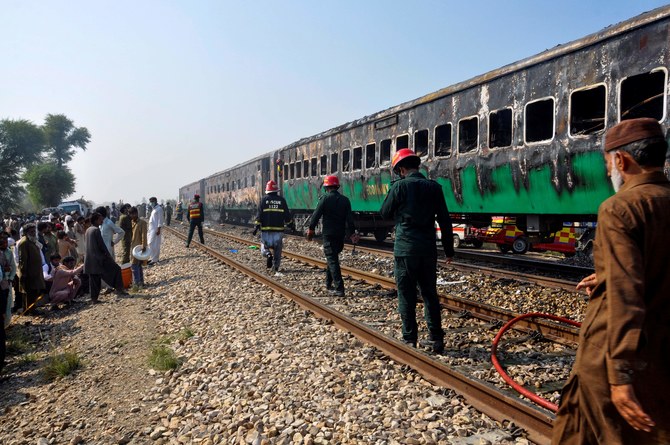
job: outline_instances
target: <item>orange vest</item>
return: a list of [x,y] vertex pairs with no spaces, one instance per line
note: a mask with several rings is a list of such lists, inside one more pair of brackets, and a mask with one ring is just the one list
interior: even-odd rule
[[202,204],[199,202],[192,202],[189,206],[188,210],[189,212],[189,218],[192,219],[200,219],[201,217],[201,208]]

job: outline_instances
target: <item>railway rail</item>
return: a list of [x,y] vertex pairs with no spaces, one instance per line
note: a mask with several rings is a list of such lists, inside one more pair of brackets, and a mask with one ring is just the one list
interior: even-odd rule
[[[428,380],[436,384],[449,387],[465,397],[470,404],[482,412],[499,421],[510,421],[527,431],[529,440],[541,444],[550,443],[553,416],[550,412],[535,406],[523,400],[500,391],[493,385],[458,372],[436,359],[389,336],[301,292],[283,285],[265,274],[227,256],[210,247],[193,242],[192,247],[200,248],[208,254],[288,298],[321,318],[332,321],[336,326],[351,333],[363,341],[374,346],[396,361],[407,365],[421,374]],[[186,236],[174,228],[164,227],[167,231],[184,240]],[[207,230],[208,234],[225,237],[219,232]],[[249,240],[238,238],[241,242],[248,244]],[[295,255],[286,253],[287,257]],[[237,238],[224,236],[229,239]]]
[[[445,309],[474,317],[483,321],[502,325],[518,316],[520,314],[487,304],[463,298],[439,294],[440,302]],[[539,320],[522,320],[515,325],[515,329],[528,333],[537,334],[555,342],[577,344],[579,337],[578,329],[549,321],[537,319]],[[377,274],[342,265],[341,269],[343,273],[355,279],[379,286],[390,291],[395,291],[396,287],[394,279]],[[287,258],[322,269],[326,269],[326,262],[323,260],[285,250],[281,254]],[[210,229],[204,229],[205,233],[230,240],[239,244],[260,246],[258,242],[219,231]],[[490,270],[484,270],[478,267],[473,269],[463,265],[463,270],[484,271],[505,278],[513,278],[513,274]],[[389,252],[379,251],[368,248],[362,248],[374,253],[390,255]],[[569,282],[568,288],[574,289],[574,284]],[[550,282],[556,285],[556,280]],[[347,246],[351,250],[354,246]],[[536,282],[542,281],[538,278]],[[442,264],[447,265],[443,260]]]

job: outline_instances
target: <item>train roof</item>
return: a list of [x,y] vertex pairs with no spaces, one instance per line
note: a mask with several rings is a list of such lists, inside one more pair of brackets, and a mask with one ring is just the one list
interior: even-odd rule
[[670,15],[670,6],[663,6],[632,18],[607,27],[597,32],[565,44],[560,45],[516,62],[506,65],[470,79],[444,88],[416,99],[403,103],[330,129],[315,135],[303,138],[279,149],[283,150],[293,148],[337,133],[382,119],[423,104],[429,103],[444,97],[475,86],[486,83],[514,72],[529,68],[533,66],[583,49],[614,37],[621,34],[666,18]]
[[206,180],[215,177],[224,173],[246,165],[256,162],[269,157],[272,152],[264,153],[253,158],[237,164],[231,167],[222,170],[207,176],[203,179]]

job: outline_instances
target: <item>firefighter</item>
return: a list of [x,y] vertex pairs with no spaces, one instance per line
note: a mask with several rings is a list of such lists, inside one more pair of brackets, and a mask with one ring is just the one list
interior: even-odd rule
[[327,261],[326,278],[326,289],[330,294],[341,297],[345,295],[344,286],[339,263],[339,253],[343,250],[345,235],[350,238],[355,244],[359,238],[354,226],[350,200],[338,192],[340,186],[338,176],[326,176],[323,185],[327,193],[321,197],[317,206],[309,222],[309,228],[307,232],[307,239],[311,241],[314,235],[314,230],[319,221],[323,216],[322,233],[324,253]]
[[444,352],[444,332],[441,326],[441,314],[436,287],[436,275],[437,259],[435,225],[436,218],[442,231],[442,246],[448,259],[454,256],[452,225],[441,186],[435,182],[425,178],[419,171],[421,159],[410,149],[402,149],[397,151],[392,160],[393,172],[400,175],[401,179],[393,183],[380,211],[383,218],[395,220],[394,271],[398,296],[398,308],[402,322],[402,333],[404,342],[416,347],[418,336],[418,329],[416,320],[417,286],[419,286],[424,304],[424,313],[431,340],[421,343],[437,353]]
[[261,254],[266,257],[266,266],[269,270],[271,267],[274,272],[279,273],[283,243],[283,234],[285,226],[294,228],[291,214],[285,199],[278,194],[279,189],[275,181],[271,180],[267,182],[265,189],[266,195],[261,199],[255,224],[254,236],[260,229],[261,233]]
[[194,199],[189,205],[187,209],[187,218],[190,223],[189,231],[186,246],[188,248],[192,239],[195,228],[198,227],[198,233],[201,244],[205,244],[203,233],[202,223],[204,220],[204,205],[199,201],[200,195],[195,193]]

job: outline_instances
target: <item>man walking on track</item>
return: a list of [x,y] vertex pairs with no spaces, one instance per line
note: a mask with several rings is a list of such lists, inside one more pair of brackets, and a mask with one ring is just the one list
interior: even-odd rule
[[204,218],[204,205],[199,201],[200,195],[195,193],[194,200],[189,205],[187,211],[187,218],[190,224],[189,227],[189,231],[186,246],[188,248],[192,239],[196,226],[201,244],[205,244],[202,225]]
[[341,274],[339,255],[343,249],[345,236],[350,237],[354,243],[358,241],[358,235],[355,231],[350,200],[338,192],[340,186],[338,176],[326,176],[323,185],[327,193],[321,197],[317,206],[311,217],[307,234],[307,239],[311,241],[314,235],[314,230],[319,221],[323,216],[322,232],[324,253],[327,261],[326,278],[326,287],[329,293],[341,297],[345,296],[344,284]]
[[596,272],[582,281],[577,287],[586,289],[590,299],[580,331],[579,347],[571,375],[563,390],[560,407],[553,428],[553,444],[670,444],[670,247],[670,183],[663,172],[667,150],[665,135],[657,120],[650,118],[638,118],[621,122],[610,129],[605,136],[604,155],[608,173],[616,193],[600,205],[593,253]]
[[261,232],[261,254],[266,257],[266,265],[269,270],[271,268],[278,273],[281,262],[281,256],[283,244],[283,236],[284,226],[292,224],[292,217],[285,199],[277,194],[279,189],[275,181],[271,180],[266,183],[266,196],[262,198],[259,208],[257,217],[255,222],[256,226],[253,234],[256,235],[259,229]]
[[424,313],[431,340],[421,343],[436,353],[442,353],[444,349],[444,332],[441,326],[441,310],[436,288],[436,276],[437,260],[435,225],[436,218],[442,230],[442,246],[448,259],[454,256],[452,225],[441,186],[437,183],[427,179],[418,171],[421,160],[411,149],[402,149],[397,151],[392,160],[392,170],[403,178],[393,183],[380,211],[383,218],[394,220],[396,224],[394,250],[395,263],[394,272],[398,296],[398,309],[402,322],[402,334],[404,342],[415,347],[418,339],[418,328],[416,320],[417,284],[420,289],[424,305]]
[[159,262],[162,237],[161,234],[161,230],[164,220],[164,214],[162,206],[158,204],[156,197],[150,197],[150,204],[152,209],[149,221],[148,234],[149,249],[150,249],[152,255],[148,264],[154,264]]

